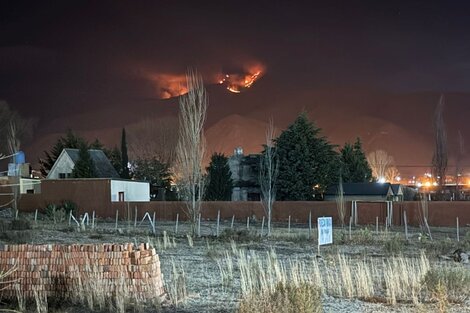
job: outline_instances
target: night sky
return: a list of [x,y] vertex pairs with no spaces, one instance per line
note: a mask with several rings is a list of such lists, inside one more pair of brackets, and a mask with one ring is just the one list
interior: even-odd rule
[[[458,108],[459,114],[448,114],[447,125],[465,123],[458,118],[468,112],[470,97],[470,8],[464,1],[326,1],[295,4],[290,1],[218,1],[213,3],[194,1],[19,1],[1,1],[0,6],[0,97],[25,116],[38,118],[36,136],[64,131],[65,123],[55,127],[46,124],[53,119],[66,120],[71,117],[100,111],[116,113],[115,127],[138,120],[138,114],[131,120],[126,120],[128,110],[147,112],[151,106],[156,113],[168,114],[166,106],[176,106],[176,101],[160,99],[173,96],[173,90],[188,67],[196,68],[201,72],[212,94],[209,126],[232,113],[261,119],[263,110],[279,116],[283,110],[289,111],[295,101],[296,114],[303,108],[315,115],[324,103],[337,105],[337,111],[351,110],[389,122],[411,134],[419,130],[424,139],[431,132],[428,121],[413,129],[415,123],[409,119],[403,120],[393,114],[373,115],[387,102],[388,108],[403,100],[404,111],[415,104],[428,112],[424,116],[431,116],[439,94],[445,92],[450,107]],[[254,68],[262,70],[261,77],[247,90],[238,95],[231,94],[217,83],[221,75],[244,77]],[[328,135],[336,121],[332,110],[325,119],[319,112],[321,126]],[[69,124],[83,130],[100,128],[93,122],[87,123],[82,120],[79,125]],[[399,163],[425,163],[430,160],[408,160],[397,156]],[[378,129],[360,130],[357,135],[374,133]],[[355,126],[351,126],[344,138],[348,139]],[[288,121],[281,121],[279,127],[285,127]]]

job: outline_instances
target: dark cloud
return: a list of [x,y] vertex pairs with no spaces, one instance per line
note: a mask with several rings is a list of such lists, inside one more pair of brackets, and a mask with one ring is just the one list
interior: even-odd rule
[[227,3],[156,1],[65,1],[56,3],[5,1],[1,3],[0,52],[0,96],[26,114],[44,117],[80,113],[100,107],[117,107],[136,106],[158,96],[158,88],[150,77],[157,75],[182,75],[188,67],[198,68],[210,80],[214,74],[239,68],[250,62],[261,62],[268,70],[266,91],[282,89],[300,91],[323,86],[366,86],[397,91],[424,90],[455,90],[468,91],[469,81],[467,73],[469,61],[468,7],[464,5],[420,1],[396,3],[368,1],[355,4],[348,2],[316,2],[263,1],[254,3],[245,1]]

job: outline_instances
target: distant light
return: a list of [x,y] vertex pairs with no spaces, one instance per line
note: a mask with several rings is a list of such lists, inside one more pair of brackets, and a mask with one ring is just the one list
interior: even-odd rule
[[419,181],[416,185],[418,186],[416,187],[421,187],[422,185],[421,181],[420,183]]
[[399,176],[398,176],[394,179],[397,181],[401,181],[401,177]]
[[383,177],[381,177],[378,179],[378,183],[385,183],[386,181],[387,180]]
[[431,185],[431,183],[429,181],[425,183],[425,185],[426,187],[430,187]]
[[437,182],[433,182],[432,186],[433,185],[434,186],[438,186],[438,183]]

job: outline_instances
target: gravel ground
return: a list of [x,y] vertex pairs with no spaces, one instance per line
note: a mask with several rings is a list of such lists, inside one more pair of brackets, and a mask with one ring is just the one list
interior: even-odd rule
[[[178,226],[178,234],[175,234],[175,223],[157,222],[157,238],[151,233],[151,225],[146,221],[134,228],[133,223],[121,222],[117,228],[112,220],[98,222],[95,230],[90,230],[91,226],[85,231],[79,232],[66,222],[56,225],[40,220],[33,228],[31,237],[26,237],[28,243],[40,244],[49,243],[104,243],[145,242],[150,241],[155,245],[160,256],[165,283],[168,287],[172,282],[172,269],[174,264],[185,273],[188,297],[176,307],[166,305],[162,312],[236,312],[240,291],[240,286],[237,265],[234,264],[234,281],[228,286],[222,285],[217,261],[223,259],[224,252],[231,249],[229,240],[217,239],[213,237],[217,232],[217,224],[213,221],[204,221],[201,226],[201,234],[203,238],[195,239],[192,248],[185,235],[189,230],[188,224],[182,223]],[[286,225],[276,225],[273,239],[260,238],[261,223],[251,224],[249,235],[240,237],[237,246],[263,253],[271,248],[275,250],[280,260],[294,259],[299,260],[309,260],[317,254],[317,247],[315,241],[315,229],[310,230],[304,225],[293,225],[290,234]],[[417,307],[410,304],[400,303],[394,306],[382,303],[367,302],[356,299],[346,299],[323,295],[322,300],[324,312],[434,312],[437,308],[432,304],[427,304]],[[352,258],[381,258],[389,256],[383,246],[373,242],[358,242],[354,244],[338,244],[345,235],[343,230],[335,230],[335,244],[321,249],[321,255],[332,257],[339,253],[348,255]],[[470,312],[470,302],[460,304],[451,304],[448,312]],[[405,256],[413,257],[419,254],[419,246],[412,244],[403,247]],[[435,236],[445,240],[453,235],[453,229],[435,229]],[[384,235],[366,230],[353,230],[362,236],[366,234],[372,238]],[[229,229],[232,221],[222,221],[218,233],[223,234],[225,229]],[[418,229],[410,229],[410,236],[416,240],[420,236]],[[165,247],[163,236],[165,230],[171,246]],[[234,225],[236,230],[246,230],[246,223]],[[438,262],[436,255],[430,252],[429,257],[432,263]],[[88,312],[84,309],[76,311],[72,308],[63,312]],[[2,238],[0,243],[11,242],[11,238]],[[395,229],[401,237],[404,230]],[[462,229],[462,238],[466,230]],[[452,244],[450,249],[458,244]]]

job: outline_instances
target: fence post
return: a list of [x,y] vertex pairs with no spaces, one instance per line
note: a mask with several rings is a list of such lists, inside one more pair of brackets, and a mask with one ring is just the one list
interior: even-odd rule
[[201,237],[201,213],[199,213],[198,218],[198,237]]
[[263,236],[264,228],[265,221],[265,217],[264,215],[262,219],[261,234],[261,238]]
[[312,238],[312,221],[311,210],[309,213],[309,238]]
[[351,231],[352,225],[352,218],[353,220],[352,216],[350,216],[349,223],[349,238],[350,242],[352,239],[352,235],[351,233],[352,229]]
[[234,214],[232,217],[231,225],[231,229],[233,229],[235,216]]
[[156,214],[154,210],[153,215],[153,220],[152,218],[153,224],[153,232],[155,236],[156,234],[156,223],[155,225],[156,221]]
[[288,233],[292,232],[291,231],[291,215],[289,215],[288,220]]
[[178,232],[179,215],[179,213],[177,213],[176,216],[175,231],[176,236]]
[[456,228],[457,232],[457,239],[458,243],[460,241],[459,228],[459,217],[456,217],[456,224],[457,230]]
[[247,220],[247,222],[246,227],[247,225],[247,230],[249,230],[249,225],[250,219],[248,215]]
[[93,211],[92,214],[92,229],[95,229],[95,211]]
[[404,217],[405,234],[405,238],[408,242],[408,232],[407,221],[406,210],[404,210],[404,214],[403,218]]
[[216,236],[217,237],[219,237],[219,233],[220,217],[220,210],[218,210],[217,221]]
[[134,228],[138,227],[137,226],[137,214],[138,216],[137,206],[135,206],[135,210],[134,223]]
[[115,225],[115,230],[117,230],[118,226],[118,217],[119,213],[118,215],[118,210],[116,210],[116,214]]
[[376,234],[378,235],[379,230],[378,223],[378,216],[376,216]]
[[35,215],[34,219],[35,225],[37,225],[37,221],[38,209],[35,210]]

